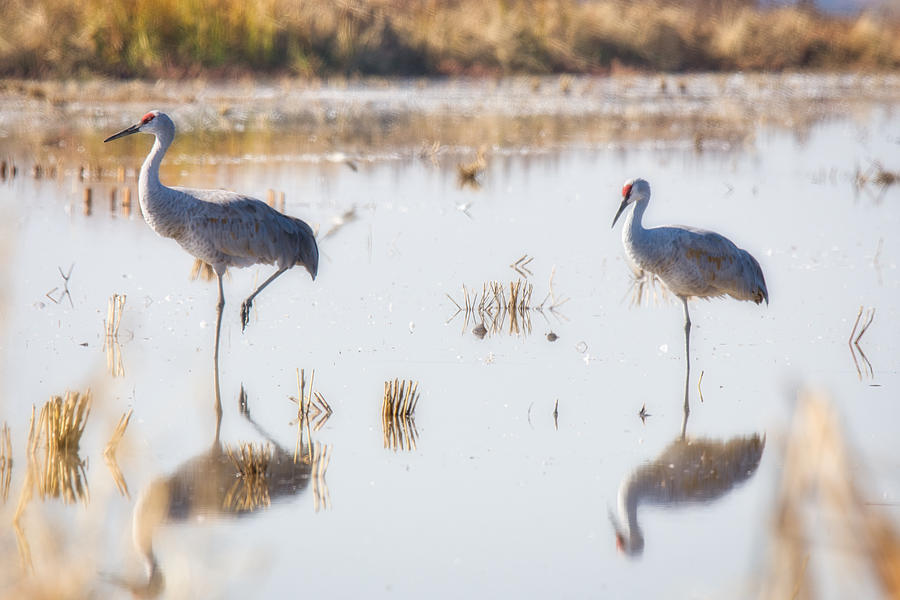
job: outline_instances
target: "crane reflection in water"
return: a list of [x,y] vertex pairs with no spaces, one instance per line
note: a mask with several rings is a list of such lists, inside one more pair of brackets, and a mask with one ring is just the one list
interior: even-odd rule
[[735,487],[751,478],[758,468],[765,446],[766,438],[757,434],[735,437],[725,440],[694,437],[686,435],[687,415],[686,411],[681,434],[654,459],[640,465],[624,477],[618,490],[618,515],[610,514],[618,549],[630,556],[640,556],[644,548],[644,534],[638,522],[638,506],[645,505],[671,507],[715,501],[729,493]]
[[324,478],[330,457],[331,447],[311,442],[308,426],[305,440],[303,435],[304,427],[300,426],[296,449],[285,449],[251,418],[247,405],[246,396],[242,387],[240,405],[242,414],[266,441],[259,444],[223,444],[219,438],[221,415],[217,415],[214,440],[209,449],[183,463],[171,474],[154,479],[140,494],[133,509],[132,524],[133,543],[145,564],[147,575],[145,580],[138,583],[120,578],[113,578],[116,583],[128,589],[137,597],[157,597],[163,592],[165,585],[163,569],[153,545],[154,538],[165,527],[185,523],[234,518],[263,510],[279,499],[289,499],[302,493],[312,485],[316,509],[330,506],[330,498]]

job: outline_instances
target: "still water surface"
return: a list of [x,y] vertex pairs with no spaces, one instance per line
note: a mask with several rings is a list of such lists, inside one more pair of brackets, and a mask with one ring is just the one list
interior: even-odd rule
[[[2,594],[59,584],[102,597],[128,596],[127,585],[170,597],[460,597],[741,597],[754,595],[767,558],[772,512],[795,393],[801,384],[824,388],[834,400],[866,481],[865,494],[896,520],[900,485],[897,436],[900,187],[856,189],[854,175],[877,160],[899,171],[900,122],[891,103],[881,102],[814,121],[799,135],[785,124],[745,123],[741,143],[702,148],[691,137],[612,144],[579,138],[571,121],[551,146],[488,144],[480,188],[459,185],[456,163],[472,162],[477,147],[462,143],[427,156],[430,137],[387,146],[360,143],[346,156],[333,149],[294,153],[276,134],[268,147],[257,131],[211,136],[205,146],[177,138],[161,174],[167,185],[231,188],[265,199],[269,188],[285,194],[285,210],[319,228],[321,260],[315,283],[302,268],[285,274],[257,298],[247,331],[239,327],[239,302],[272,271],[267,267],[233,270],[225,283],[226,302],[220,363],[224,415],[218,442],[213,404],[212,352],[216,291],[214,283],[190,280],[192,259],[171,241],[159,238],[137,215],[109,209],[109,190],[129,185],[151,138],[139,135],[103,147],[95,142],[120,129],[81,130],[68,142],[88,147],[81,162],[109,166],[101,179],[78,180],[79,160],[64,156],[55,177],[34,178],[32,164],[50,155],[11,136],[0,140],[0,157],[19,163],[19,175],[1,182],[0,417],[11,426],[14,460],[9,497],[0,508],[2,520],[11,524],[25,483],[27,429],[32,407],[68,390],[92,389],[93,407],[79,448],[90,498],[73,504],[33,497],[20,517],[21,534],[3,529]],[[681,307],[670,298],[631,307],[631,274],[623,255],[619,227],[610,229],[623,179],[648,178],[654,193],[644,224],[685,223],[722,232],[758,258],[767,278],[770,306],[719,300],[692,303],[692,409],[686,435],[720,474],[715,484],[668,482],[668,493],[658,491],[668,471],[698,468],[681,438],[684,361]],[[553,290],[542,311],[528,310],[481,337],[454,304],[492,280],[506,285],[521,277],[510,265],[525,254],[534,307]],[[224,448],[270,440],[272,453],[266,490],[271,506],[237,516],[224,497],[236,472]],[[418,381],[414,450],[386,448],[381,413],[384,382],[397,378]],[[335,411],[320,429],[305,429],[299,463],[295,463],[297,369],[315,370],[315,387]],[[109,297],[127,295],[118,337],[124,373],[112,374],[105,349],[104,323]],[[118,418],[131,407],[135,411],[116,455],[129,495],[119,493],[102,454]],[[877,313],[861,344],[873,368],[858,371],[846,342],[860,306]],[[616,534],[630,519],[619,507],[620,487],[640,507],[626,541],[632,553],[616,551]],[[91,215],[83,214],[83,187],[94,188]],[[841,584],[817,573],[825,588],[840,597]],[[254,425],[238,411],[242,387]],[[70,267],[69,298],[57,300]],[[116,182],[114,165],[125,166],[125,184]],[[32,564],[23,570],[23,538]],[[161,106],[179,123],[178,107]],[[146,561],[157,561],[150,582]]]

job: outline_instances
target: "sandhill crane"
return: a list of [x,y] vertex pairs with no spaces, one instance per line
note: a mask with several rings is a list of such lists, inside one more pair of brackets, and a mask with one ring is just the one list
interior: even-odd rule
[[736,437],[729,440],[691,439],[680,436],[665,448],[656,459],[640,466],[622,480],[618,495],[618,519],[610,515],[616,535],[617,548],[629,555],[640,555],[644,547],[644,536],[637,519],[638,505],[645,504],[671,507],[691,503],[710,502],[725,495],[738,484],[750,478],[756,471],[761,459],[765,445],[765,438],[755,434],[747,437]]
[[643,227],[642,217],[649,203],[651,193],[649,183],[643,179],[637,178],[626,181],[622,189],[623,198],[612,223],[613,227],[628,206],[634,204],[634,210],[626,216],[622,237],[627,256],[640,268],[658,276],[670,291],[682,301],[684,313],[686,375],[684,412],[689,414],[688,383],[690,368],[689,344],[691,324],[687,301],[691,297],[707,298],[728,295],[739,300],[748,300],[760,304],[764,299],[768,305],[768,294],[762,270],[755,258],[720,234],[685,226]]
[[154,134],[155,141],[140,170],[139,185],[140,205],[146,222],[161,236],[172,238],[193,256],[211,265],[217,277],[218,294],[214,360],[218,393],[218,350],[224,298],[222,276],[228,267],[244,267],[261,263],[278,265],[276,272],[262,283],[241,305],[242,330],[247,326],[252,300],[277,277],[297,264],[303,265],[314,280],[317,274],[318,250],[313,231],[304,221],[280,213],[260,200],[225,190],[203,190],[164,186],[159,179],[159,169],[162,158],[174,139],[175,125],[168,115],[155,109],[145,114],[139,122],[107,138],[104,143],[139,132]]

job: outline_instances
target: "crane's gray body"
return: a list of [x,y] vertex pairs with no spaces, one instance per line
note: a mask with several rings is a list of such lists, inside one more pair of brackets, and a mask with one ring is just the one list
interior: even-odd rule
[[[642,216],[649,203],[649,185],[646,193],[634,202],[634,208],[626,217],[622,233],[623,244],[628,256],[637,266],[658,276],[672,293],[680,297],[701,297],[706,298],[728,295],[739,300],[753,301],[758,304],[764,300],[768,303],[768,294],[762,270],[755,258],[723,236],[714,232],[684,226],[642,227]],[[633,193],[640,194],[639,184],[642,180],[636,180]]]
[[158,123],[155,142],[141,169],[139,181],[139,198],[145,220],[159,235],[173,239],[192,255],[210,264],[218,274],[228,267],[244,267],[256,264],[276,264],[281,271],[301,263],[315,279],[318,263],[318,251],[312,229],[303,221],[280,213],[258,199],[223,190],[204,190],[164,186],[159,179],[159,164],[174,136],[174,125],[164,113],[158,113],[153,121]]

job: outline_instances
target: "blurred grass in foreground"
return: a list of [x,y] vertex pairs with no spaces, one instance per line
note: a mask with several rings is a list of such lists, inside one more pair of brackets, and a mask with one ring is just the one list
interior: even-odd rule
[[351,74],[406,75],[543,73],[562,72],[603,73],[616,68],[679,70],[894,68],[900,66],[900,15],[864,13],[856,17],[835,17],[797,8],[759,9],[752,0],[701,0],[628,2],[624,0],[429,0],[303,0],[255,0],[0,0],[0,76],[43,77],[102,75],[141,77],[247,74],[259,72],[306,75]]

